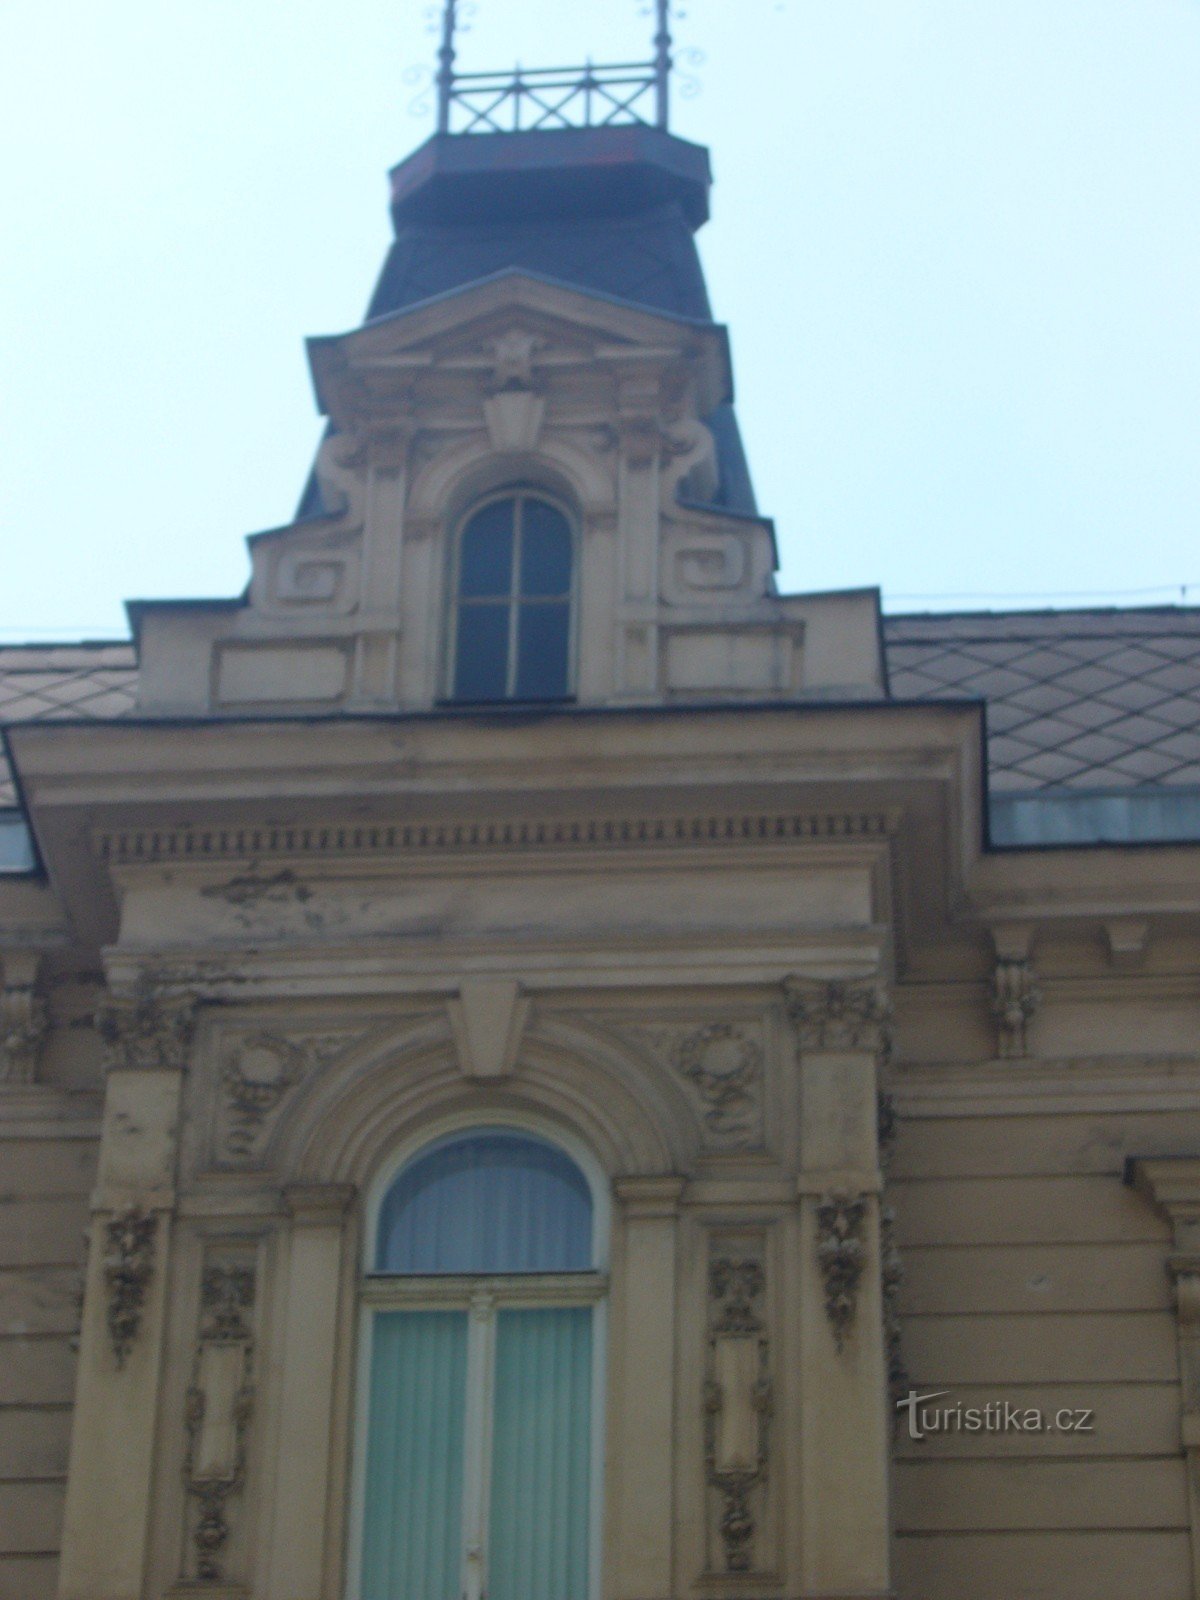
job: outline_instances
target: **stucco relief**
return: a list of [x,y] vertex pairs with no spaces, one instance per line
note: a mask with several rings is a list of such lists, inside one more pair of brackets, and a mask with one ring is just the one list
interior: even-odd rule
[[194,1030],[196,1001],[192,995],[165,992],[144,981],[127,993],[112,994],[96,1008],[94,1024],[104,1047],[105,1070],[159,1070],[182,1071],[186,1069]]
[[792,976],[784,980],[785,1010],[802,1051],[867,1051],[886,1057],[891,1043],[891,1004],[883,983],[876,977],[828,980]]
[[1020,1058],[1028,1055],[1028,1028],[1041,1000],[1032,962],[1027,958],[999,956],[993,970],[992,1012],[996,1025],[997,1054],[1003,1058]]
[[247,1435],[254,1405],[253,1365],[256,1276],[253,1258],[245,1254],[221,1255],[208,1258],[203,1271],[197,1348],[185,1408],[187,1440],[183,1477],[189,1500],[189,1532],[184,1564],[201,1583],[219,1583],[226,1579],[227,1548],[231,1534],[231,1500],[244,1489]]
[[893,1159],[898,1128],[898,1118],[894,1097],[887,1091],[878,1095],[878,1136],[880,1167],[884,1177],[884,1194],[881,1198],[880,1217],[880,1266],[883,1302],[883,1318],[888,1388],[893,1404],[904,1396],[909,1387],[909,1376],[904,1357],[902,1331],[899,1308],[899,1297],[904,1278],[903,1261],[896,1242],[895,1211],[886,1201],[887,1174]]
[[46,1002],[34,987],[33,970],[23,971],[9,957],[4,963],[4,982],[0,992],[0,1084],[27,1086],[35,1082],[41,1050],[49,1029],[49,1017]]
[[140,1328],[148,1288],[154,1271],[156,1239],[158,1228],[158,1217],[137,1206],[131,1206],[110,1217],[104,1227],[104,1279],[107,1298],[106,1323],[116,1365],[120,1369],[124,1367]]
[[211,1157],[217,1166],[253,1166],[262,1162],[289,1094],[313,1072],[327,1065],[362,1036],[361,1030],[340,1029],[288,1034],[264,1028],[255,1028],[221,1041],[219,1057],[219,1083],[213,1118]]
[[736,1237],[714,1236],[710,1241],[708,1268],[708,1354],[703,1396],[705,1468],[713,1503],[708,1523],[708,1570],[743,1574],[766,1566],[756,1545],[761,1519],[761,1500],[768,1476],[773,1395],[770,1367],[770,1343],[765,1310],[767,1283],[763,1234]]
[[704,1144],[713,1151],[754,1151],[764,1147],[765,1053],[762,1024],[717,1019],[697,1025],[630,1025],[624,1031],[650,1046],[678,1080],[686,1084],[702,1127]]
[[867,1197],[863,1195],[825,1194],[818,1203],[816,1212],[817,1228],[816,1255],[824,1292],[826,1313],[833,1330],[838,1351],[842,1351],[856,1315],[859,1287],[867,1257],[866,1231]]

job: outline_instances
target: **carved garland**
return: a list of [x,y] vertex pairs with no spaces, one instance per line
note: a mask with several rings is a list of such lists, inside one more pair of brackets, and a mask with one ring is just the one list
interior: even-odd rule
[[742,1143],[755,1137],[759,1112],[763,1054],[761,1045],[734,1023],[714,1022],[688,1033],[675,1048],[676,1069],[695,1087],[703,1107],[702,1116],[707,1127],[718,1140]]
[[[904,1280],[903,1263],[895,1240],[895,1214],[890,1205],[883,1203],[880,1209],[880,1266],[883,1297],[883,1318],[888,1388],[893,1404],[903,1398],[909,1387],[909,1376],[904,1358],[899,1310],[899,1292]],[[882,1091],[878,1097],[878,1139],[880,1162],[886,1188],[887,1174],[892,1162],[898,1127],[898,1120],[893,1095]]]
[[191,1533],[196,1578],[204,1583],[224,1580],[224,1551],[230,1537],[229,1500],[243,1488],[246,1462],[246,1436],[255,1401],[252,1380],[253,1337],[252,1316],[255,1294],[254,1267],[237,1262],[209,1265],[202,1276],[199,1344],[184,1413],[188,1440],[183,1473],[186,1492],[196,1502],[197,1510]]
[[117,1367],[123,1368],[140,1326],[148,1286],[153,1275],[157,1217],[137,1206],[132,1206],[112,1216],[105,1225],[104,1278],[108,1297],[107,1325]]
[[233,1040],[223,1056],[221,1070],[221,1098],[217,1108],[216,1144],[218,1158],[242,1164],[259,1157],[269,1138],[274,1121],[290,1091],[313,1069],[322,1066],[349,1046],[358,1035],[348,1030],[292,1037],[258,1029]]
[[857,1297],[866,1257],[865,1229],[868,1197],[826,1194],[818,1203],[816,1257],[824,1288],[826,1313],[832,1326],[838,1351],[842,1351],[857,1310]]
[[767,1283],[760,1255],[721,1255],[709,1260],[709,1355],[704,1390],[705,1465],[708,1484],[722,1497],[717,1527],[727,1572],[738,1573],[754,1570],[755,1494],[766,1482],[769,1464],[769,1438],[773,1401],[769,1364],[769,1342],[761,1309]]

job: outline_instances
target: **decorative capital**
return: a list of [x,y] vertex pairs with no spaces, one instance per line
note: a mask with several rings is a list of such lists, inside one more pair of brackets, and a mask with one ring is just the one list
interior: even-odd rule
[[627,1177],[615,1179],[613,1190],[626,1218],[632,1220],[674,1219],[678,1214],[680,1202],[686,1183],[681,1176],[665,1176]]
[[196,998],[188,994],[166,994],[143,982],[127,995],[112,995],[96,1009],[94,1024],[103,1042],[106,1070],[167,1070],[179,1072],[186,1070],[195,1021]]
[[802,1051],[860,1051],[886,1057],[891,1045],[891,1003],[885,986],[879,978],[835,980],[817,980],[793,976],[784,980],[785,1009]]
[[347,1183],[297,1182],[286,1185],[283,1190],[284,1205],[295,1224],[315,1226],[340,1226],[343,1217],[351,1205],[357,1193],[356,1185]]
[[1002,1058],[1021,1058],[1028,1054],[1028,1025],[1040,1003],[1041,995],[1036,985],[1034,968],[1028,957],[999,956],[996,961],[993,973],[992,1013],[996,1023],[997,1053]]

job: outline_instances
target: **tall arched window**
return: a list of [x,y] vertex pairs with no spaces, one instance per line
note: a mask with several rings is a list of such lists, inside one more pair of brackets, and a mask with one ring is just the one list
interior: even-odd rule
[[572,691],[571,670],[574,569],[574,542],[570,524],[562,509],[534,491],[519,490],[487,501],[464,523],[457,542],[450,693],[455,700],[467,702],[550,701],[568,698]]
[[354,1600],[596,1600],[594,1492],[597,1486],[597,1315],[604,1284],[597,1263],[593,1190],[574,1161],[555,1145],[515,1129],[494,1127],[451,1136],[429,1147],[400,1171],[379,1206],[372,1263],[365,1287],[369,1338],[360,1574]]

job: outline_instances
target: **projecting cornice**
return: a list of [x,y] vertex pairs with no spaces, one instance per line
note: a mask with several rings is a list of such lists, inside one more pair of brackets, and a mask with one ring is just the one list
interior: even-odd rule
[[100,830],[93,836],[98,855],[113,867],[155,863],[308,858],[329,861],[337,857],[488,854],[587,853],[640,849],[679,851],[743,846],[768,848],[804,843],[827,843],[885,839],[900,824],[898,811],[736,812],[700,814],[579,816],[564,818],[494,817],[449,821],[430,818],[396,823],[365,824],[340,821],[250,826]]

